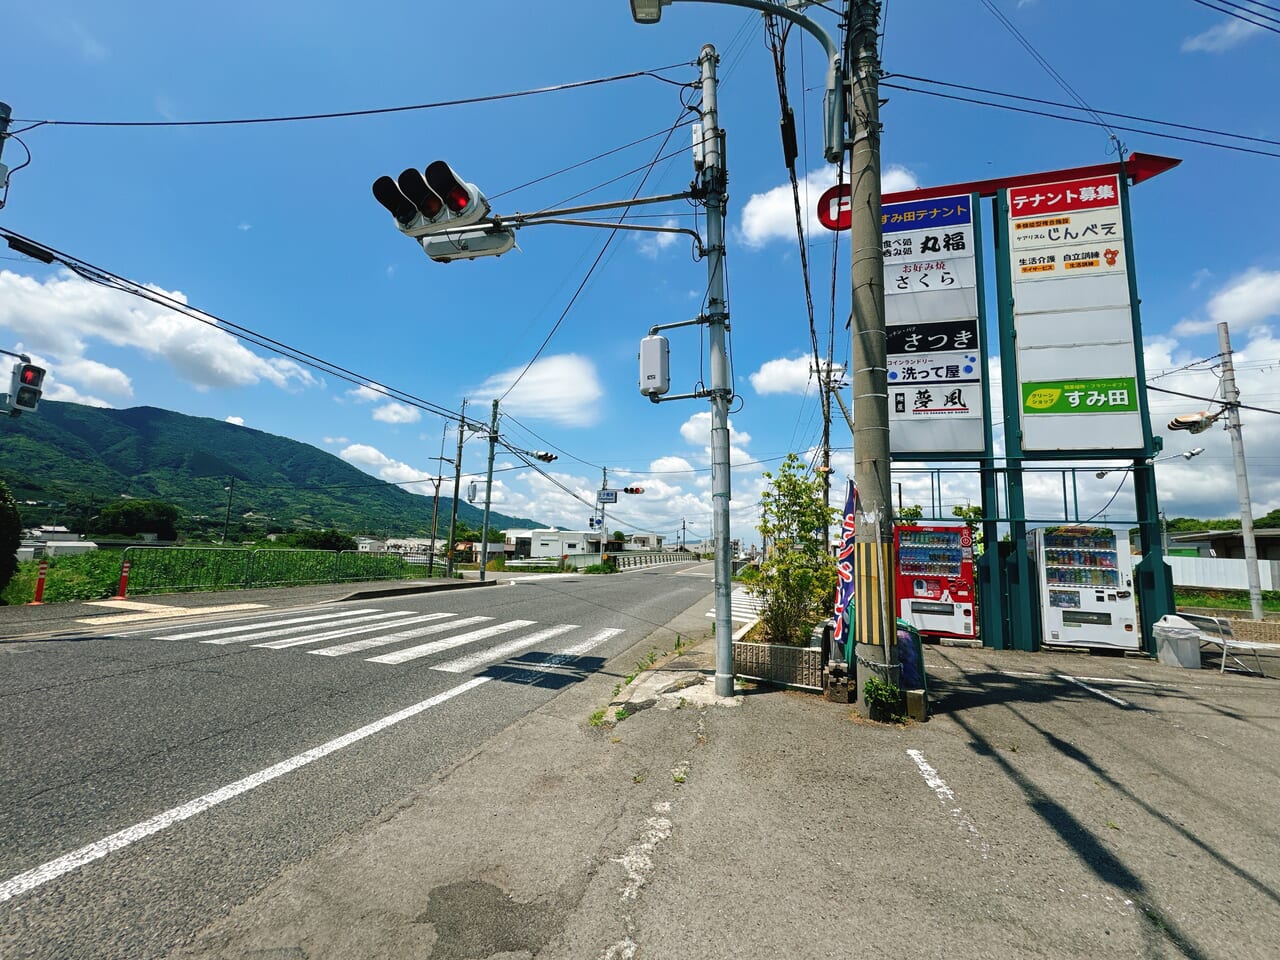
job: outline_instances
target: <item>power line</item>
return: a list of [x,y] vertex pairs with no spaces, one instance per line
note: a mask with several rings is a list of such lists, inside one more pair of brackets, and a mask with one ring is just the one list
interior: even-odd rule
[[689,61],[652,69],[519,91],[417,104],[334,112],[264,117],[182,121],[129,121],[29,119],[12,121],[31,125],[14,132],[20,133],[45,125],[92,127],[185,127],[247,125],[335,119],[389,114],[499,101],[587,87],[643,77],[649,77],[669,83],[674,82],[656,75],[664,71],[690,66]]
[[[925,90],[889,82],[882,82],[879,86],[962,102],[992,107],[1010,111],[1088,125],[1098,125],[1096,121],[1082,117],[1074,117],[968,97],[931,90]],[[1280,158],[1280,153],[1261,150],[1229,144],[1214,142],[1128,126],[1102,124],[1108,128],[1139,133],[1155,137],[1262,156]]]
[[1005,28],[1027,51],[1056,83],[1083,109],[1093,115],[1097,123],[1109,132],[1114,140],[1119,140],[1114,131],[1088,104],[1022,33],[1017,28],[990,0],[979,0]]
[[[954,83],[913,75],[893,73],[886,73],[885,78],[896,78],[1016,100],[1073,110],[1081,110],[1086,109],[1074,105],[1045,99],[1015,94],[962,84]],[[1280,147],[1280,140],[1257,137],[1175,122],[1105,110],[1089,110],[1090,113],[1170,127],[1200,133],[1226,137]]]
[[[1212,397],[1206,397],[1158,387],[1148,383],[1146,389],[1209,403],[1217,403],[1222,404],[1225,402]],[[1269,409],[1236,402],[1228,405],[1237,407],[1237,408],[1272,414],[1280,415],[1280,410]]]
[[397,402],[423,410],[446,419],[480,427],[484,426],[468,420],[460,413],[402,390],[385,386],[375,380],[206,311],[195,308],[166,294],[122,277],[95,265],[32,240],[7,228],[0,227],[0,236],[15,239],[66,267],[84,280],[146,300],[226,333],[234,332],[236,337],[302,365],[369,390]]
[[1245,11],[1249,16],[1243,14],[1224,7],[1217,6],[1204,0],[1192,0],[1196,3],[1207,8],[1234,18],[1250,25],[1276,33],[1280,33],[1277,28],[1250,18],[1254,17],[1280,24],[1280,20],[1259,12],[1225,0],[1217,0],[1229,7],[1233,7],[1240,11]]
[[[537,361],[556,333],[590,280],[619,232],[614,228],[608,234],[597,255],[578,286],[552,327],[529,361],[498,399],[505,400]],[[655,157],[648,166],[632,194],[632,200],[637,198],[657,163],[661,161],[663,153],[671,137],[682,124],[685,108],[682,103],[682,109],[658,149]],[[625,218],[627,211],[631,208],[625,207],[619,219]]]

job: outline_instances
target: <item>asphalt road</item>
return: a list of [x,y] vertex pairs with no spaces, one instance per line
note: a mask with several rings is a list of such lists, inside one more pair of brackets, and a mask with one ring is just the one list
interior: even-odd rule
[[372,820],[568,686],[602,671],[612,657],[622,670],[652,632],[711,592],[706,570],[682,565],[604,577],[533,578],[494,588],[291,608],[275,603],[263,609],[75,625],[62,619],[57,637],[0,645],[0,956],[18,957],[159,957],[255,894],[289,866]]

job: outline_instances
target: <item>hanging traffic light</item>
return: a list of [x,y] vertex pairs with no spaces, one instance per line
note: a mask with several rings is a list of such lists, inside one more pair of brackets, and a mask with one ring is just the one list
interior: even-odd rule
[[644,494],[644,487],[624,487],[622,492],[626,494]]
[[475,185],[462,180],[446,162],[436,159],[421,172],[414,168],[406,169],[395,180],[389,176],[379,177],[371,186],[376,200],[393,215],[401,232],[418,240],[427,256],[437,262],[501,255],[516,246],[513,229],[484,221],[491,211],[488,201]]
[[395,180],[388,176],[379,177],[372,186],[375,199],[394,216],[401,232],[416,238],[469,226],[478,222],[491,211],[487,200],[475,185],[465,182],[442,159],[430,163],[422,173],[414,168],[405,169]]
[[17,416],[24,412],[36,412],[42,393],[42,384],[46,373],[45,369],[24,361],[15,364],[12,370],[9,392],[6,398],[8,411],[11,416]]

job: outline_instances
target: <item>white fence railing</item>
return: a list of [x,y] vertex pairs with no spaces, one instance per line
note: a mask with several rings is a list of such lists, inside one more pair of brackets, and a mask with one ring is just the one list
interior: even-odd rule
[[[1165,557],[1171,568],[1175,586],[1247,590],[1249,586],[1247,564],[1244,559],[1169,556]],[[1261,590],[1275,590],[1280,582],[1280,561],[1258,561]]]

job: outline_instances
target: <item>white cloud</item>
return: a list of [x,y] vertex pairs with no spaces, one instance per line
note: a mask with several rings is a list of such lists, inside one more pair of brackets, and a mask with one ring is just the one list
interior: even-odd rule
[[[499,398],[510,389],[510,393],[501,401],[502,408],[518,416],[545,420],[567,426],[592,426],[600,420],[600,402],[604,395],[593,362],[574,353],[544,357],[535,362],[521,378],[522,367],[513,368],[491,376],[470,393],[483,399]],[[520,381],[512,388],[518,376]]]
[[245,222],[239,223],[237,228],[239,231],[246,232],[250,231],[252,228],[252,224]]
[[768,361],[749,377],[751,383],[756,392],[762,395],[773,394],[804,394],[808,391],[812,378],[810,372],[812,361],[808,356],[789,359],[777,359]]
[[[791,187],[789,182],[761,193],[753,194],[744,205],[739,233],[744,243],[758,249],[773,240],[788,240],[795,243],[795,205]],[[799,183],[800,206],[804,212],[805,231],[808,236],[820,236],[828,232],[817,220],[816,207],[821,194],[836,182],[833,168],[824,166],[810,172]],[[882,193],[891,193],[914,189],[919,186],[916,177],[905,167],[894,165],[882,171]]]
[[47,378],[42,393],[43,398],[55,401],[79,403],[83,405],[102,408],[113,408],[112,404],[101,398],[81,393],[71,386],[55,382]]
[[75,382],[81,386],[113,396],[124,398],[133,397],[133,389],[130,377],[119,369],[81,357],[73,357],[56,363],[55,371],[59,379]]
[[224,421],[239,426],[244,426],[245,422],[243,417],[232,415],[230,415],[224,418]]
[[1181,47],[1182,52],[1221,53],[1231,49],[1262,31],[1263,27],[1256,24],[1247,23],[1241,19],[1231,18],[1220,23],[1197,35],[1185,39]]
[[[660,253],[670,248],[680,240],[689,240],[690,238],[674,233],[646,233],[636,233],[636,242],[638,250],[642,255],[650,259],[656,259]],[[679,222],[674,218],[665,218],[659,226],[670,228],[679,226]]]
[[372,383],[359,386],[346,391],[346,395],[358,403],[381,403],[373,412],[371,418],[382,423],[399,424],[417,423],[421,418],[421,411],[417,408],[391,400],[390,401],[381,384]]
[[685,458],[677,456],[663,456],[652,461],[649,469],[651,473],[664,474],[687,473],[691,476],[696,470]]
[[387,403],[375,410],[372,415],[374,420],[386,423],[397,424],[415,423],[421,419],[421,411],[417,408],[399,403]]
[[1174,328],[1175,335],[1185,336],[1214,331],[1218,322],[1227,322],[1232,330],[1242,331],[1270,319],[1280,317],[1280,270],[1268,271],[1257,268],[1252,268],[1231,280],[1211,297],[1205,308],[1209,318],[1189,318],[1181,320]]
[[[689,444],[710,446],[711,413],[707,411],[701,411],[693,415],[679,427],[682,436]],[[728,423],[730,446],[744,446],[750,443],[751,439],[749,434],[736,430],[731,419]]]
[[[259,357],[224,330],[147,301],[85,281],[65,272],[44,281],[0,270],[0,326],[16,333],[34,350],[52,354],[60,364],[83,359],[94,339],[119,347],[128,347],[165,359],[180,376],[197,389],[238,387],[264,382],[283,388],[314,385],[316,381],[306,369],[288,359]],[[186,303],[183,293],[150,288],[181,303]],[[109,379],[105,365],[95,375]],[[83,368],[89,376],[95,376],[90,367]],[[122,386],[121,375],[116,377],[117,386]]]
[[350,442],[348,438],[344,437],[324,437],[323,442],[327,445],[340,445],[347,444]]
[[[338,457],[388,482],[400,483],[430,479],[432,474],[389,457],[373,446],[362,444],[352,444],[339,451]],[[417,484],[404,487],[410,492],[432,494],[433,484]]]

